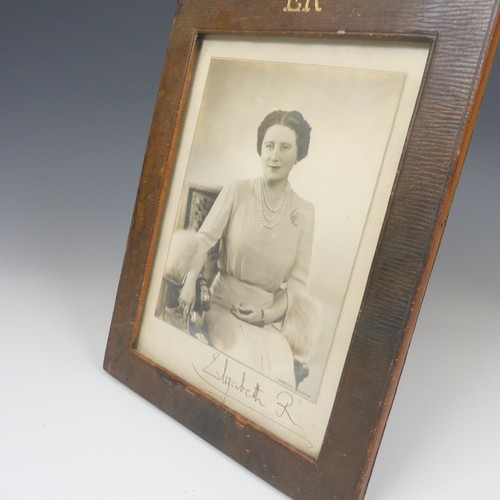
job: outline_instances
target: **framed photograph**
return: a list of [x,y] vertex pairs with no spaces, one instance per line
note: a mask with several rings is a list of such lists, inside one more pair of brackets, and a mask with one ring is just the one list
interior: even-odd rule
[[144,397],[276,487],[294,498],[361,498],[365,492],[459,175],[498,39],[498,0],[433,2],[418,6],[410,1],[337,4],[329,1],[257,0],[249,6],[233,1],[203,3],[198,0],[179,1],[147,150],[105,358],[105,369]]

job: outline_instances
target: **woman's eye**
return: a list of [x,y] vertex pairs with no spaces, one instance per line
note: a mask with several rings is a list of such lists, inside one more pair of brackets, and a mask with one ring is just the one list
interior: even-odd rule
[[274,147],[275,146],[271,143],[267,143],[266,145],[265,143],[265,148],[268,150],[272,150]]
[[286,150],[290,149],[291,146],[288,144],[284,144],[282,145],[281,146],[281,150]]

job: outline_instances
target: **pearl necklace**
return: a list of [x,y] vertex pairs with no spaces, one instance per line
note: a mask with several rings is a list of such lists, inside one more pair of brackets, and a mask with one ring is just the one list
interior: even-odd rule
[[[259,212],[263,226],[268,229],[273,229],[278,225],[282,217],[290,195],[291,191],[289,183],[282,194],[279,204],[276,208],[272,208],[267,201],[265,194],[264,182],[262,178],[260,178],[260,187],[258,201],[258,206]],[[265,214],[264,206],[274,215],[269,218]]]

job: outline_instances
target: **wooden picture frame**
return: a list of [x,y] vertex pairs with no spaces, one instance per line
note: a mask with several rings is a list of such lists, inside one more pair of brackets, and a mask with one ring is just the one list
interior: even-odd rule
[[[463,163],[499,37],[499,0],[414,2],[410,0],[362,2],[256,0],[245,6],[236,0],[215,1],[179,0],[150,134],[104,362],[106,371],[256,474],[293,498],[362,498],[366,490]],[[203,357],[214,352],[210,362],[226,360],[214,373],[221,384],[229,362],[248,366],[201,339],[183,333],[168,318],[150,335],[164,314],[166,286],[182,286],[182,282],[168,284],[163,269],[176,229],[201,225],[218,194],[222,178],[243,176],[239,170],[231,171],[237,135],[260,124],[247,117],[296,101],[313,116],[310,152],[311,168],[296,183],[314,198],[316,216],[313,255],[320,264],[312,279],[324,304],[329,302],[329,288],[321,287],[321,271],[336,264],[346,272],[336,274],[341,292],[331,301],[341,313],[323,326],[329,333],[326,358],[318,366],[316,385],[303,390],[267,376],[249,368],[233,387],[207,389],[206,380],[198,380],[199,371],[209,368]],[[334,184],[355,195],[331,205],[321,189],[331,189]],[[270,397],[276,406],[257,412],[241,401],[242,392],[255,403]],[[242,99],[249,99],[243,107],[245,117],[228,118],[221,106],[225,102],[241,112]],[[330,142],[336,145],[337,167],[324,168]],[[209,149],[213,136],[208,121],[229,143],[217,143],[219,152]],[[345,252],[334,248],[327,236],[335,229],[342,244]],[[291,210],[289,224],[301,226],[302,211]],[[345,160],[363,136],[359,159]],[[280,399],[285,392],[301,409],[292,415],[289,400]],[[325,215],[333,207],[348,223]],[[240,394],[231,403],[229,390],[237,386]],[[307,100],[293,85],[306,85]],[[342,118],[334,129],[331,109]],[[326,94],[334,81],[338,96]],[[372,165],[371,174],[356,165]],[[289,418],[288,426],[281,425],[281,417]],[[222,90],[222,82],[236,83]]]

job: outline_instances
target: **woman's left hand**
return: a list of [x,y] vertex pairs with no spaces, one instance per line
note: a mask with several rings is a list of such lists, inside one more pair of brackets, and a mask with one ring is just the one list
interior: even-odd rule
[[253,325],[263,326],[261,324],[263,319],[262,316],[262,310],[253,308],[242,303],[243,304],[237,305],[233,304],[231,308],[231,313],[237,318],[243,321]]

